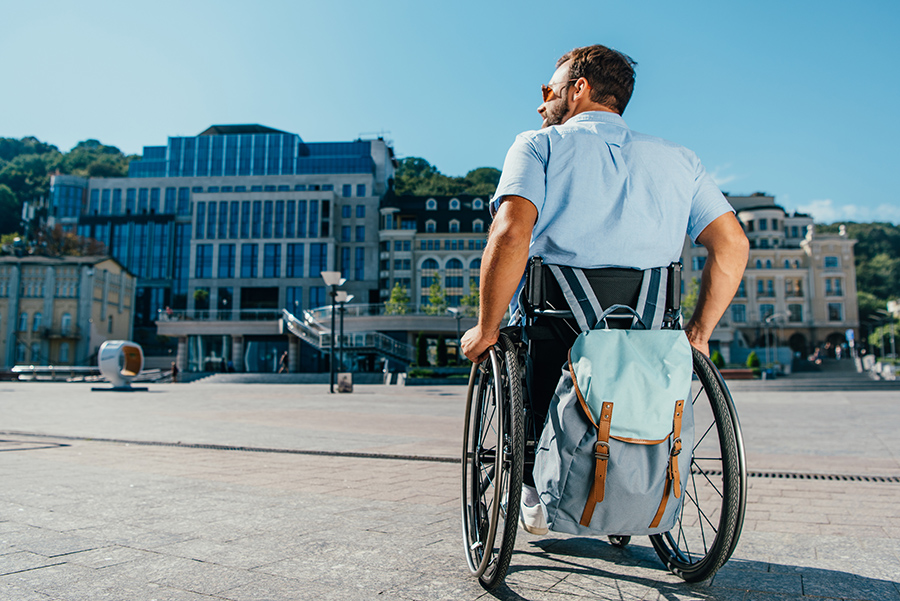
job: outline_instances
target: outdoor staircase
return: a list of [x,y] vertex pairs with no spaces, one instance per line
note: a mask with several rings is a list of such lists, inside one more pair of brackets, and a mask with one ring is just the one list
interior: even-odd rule
[[[372,352],[401,362],[410,363],[414,360],[415,348],[378,332],[354,332],[343,334],[343,348],[345,352]],[[285,309],[283,313],[283,321],[285,329],[325,354],[331,353],[332,331],[315,317],[318,312],[306,311],[302,320]],[[340,339],[335,339],[335,348],[340,347]]]

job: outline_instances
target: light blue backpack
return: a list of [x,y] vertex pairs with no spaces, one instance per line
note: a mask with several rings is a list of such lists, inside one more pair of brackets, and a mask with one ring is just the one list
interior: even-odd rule
[[[643,329],[642,317],[647,317],[645,293],[637,311],[619,304],[602,312],[589,286],[571,297],[564,277],[556,276],[570,305],[582,303],[581,315],[593,312],[601,329],[589,329],[585,323],[570,352],[568,363],[563,368],[536,452],[534,476],[550,529],[577,535],[640,535],[666,532],[675,527],[690,470],[694,433],[691,398],[692,350],[683,330]],[[606,320],[620,316],[623,311],[632,319],[632,330],[607,329]],[[647,321],[655,325],[660,321],[651,316]]]

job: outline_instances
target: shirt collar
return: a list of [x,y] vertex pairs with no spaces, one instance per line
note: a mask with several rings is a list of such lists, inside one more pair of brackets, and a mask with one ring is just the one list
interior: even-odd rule
[[627,126],[622,116],[616,113],[603,111],[587,111],[574,116],[567,121],[567,123],[576,122],[599,122],[608,123],[625,127]]

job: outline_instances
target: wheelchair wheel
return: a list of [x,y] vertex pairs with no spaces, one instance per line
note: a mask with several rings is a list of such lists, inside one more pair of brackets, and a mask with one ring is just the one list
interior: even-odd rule
[[467,563],[471,571],[486,589],[496,588],[505,578],[515,542],[523,475],[524,427],[521,381],[515,349],[507,337],[501,333],[500,341],[490,351],[490,357],[479,365],[473,365],[468,388],[462,469],[462,522]]
[[694,373],[696,378],[692,387],[695,422],[695,438],[690,476],[686,486],[681,512],[675,527],[668,533],[650,536],[657,553],[671,572],[689,582],[698,582],[710,578],[730,557],[738,541],[742,527],[746,500],[746,467],[739,421],[731,396],[720,374],[708,357],[693,348]]

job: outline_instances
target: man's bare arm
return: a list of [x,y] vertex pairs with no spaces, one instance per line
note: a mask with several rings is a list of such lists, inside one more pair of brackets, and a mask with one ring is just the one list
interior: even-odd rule
[[483,360],[488,350],[497,340],[504,315],[526,269],[532,231],[538,215],[537,210],[531,202],[519,196],[507,196],[503,200],[494,218],[482,259],[480,275],[480,308],[478,325],[465,333],[461,341],[462,351],[473,363]]
[[738,288],[747,264],[749,252],[749,244],[741,226],[734,214],[728,213],[719,217],[706,227],[696,240],[707,249],[708,258],[703,270],[696,309],[685,328],[690,344],[705,354],[709,355],[708,342],[713,330],[731,302]]

